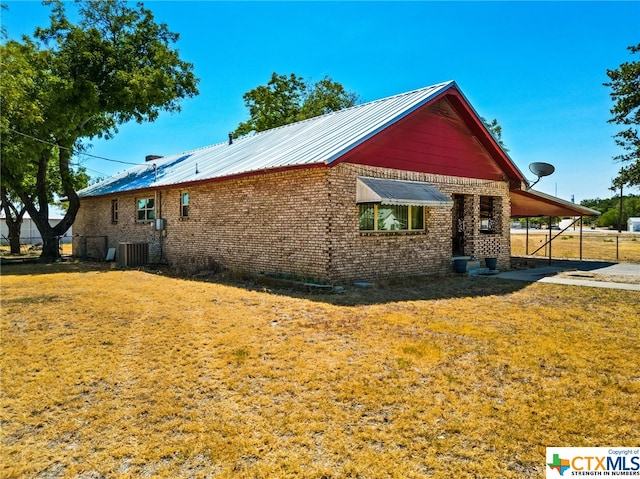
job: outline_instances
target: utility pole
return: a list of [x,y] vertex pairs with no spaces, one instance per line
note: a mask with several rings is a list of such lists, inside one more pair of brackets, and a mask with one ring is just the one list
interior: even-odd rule
[[618,226],[618,232],[621,233],[622,227],[622,221],[623,201],[623,183],[621,179],[620,184],[620,192],[619,205]]

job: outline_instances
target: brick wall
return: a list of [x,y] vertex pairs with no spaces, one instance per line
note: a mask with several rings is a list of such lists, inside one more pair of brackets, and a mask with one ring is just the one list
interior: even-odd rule
[[[150,259],[156,262],[159,258],[160,237],[161,233],[154,230],[153,225],[149,222],[136,222],[137,198],[157,197],[156,192],[123,195],[103,196],[92,198],[83,198],[74,225],[73,248],[73,255],[80,257],[87,257],[95,259],[104,259],[102,248],[98,248],[98,245],[104,245],[104,240],[98,241],[99,237],[106,237],[106,248],[117,248],[118,242],[148,242],[150,246]],[[118,223],[113,223],[111,214],[112,200],[117,200],[118,206]]]
[[[451,207],[426,208],[426,232],[388,233],[365,233],[359,231],[358,208],[356,201],[356,177],[364,176],[429,182],[446,194],[465,194],[465,225],[468,253],[481,259],[488,255],[499,258],[499,267],[507,268],[509,259],[509,200],[507,184],[503,182],[458,178],[346,164],[340,164],[331,168],[313,168],[270,173],[191,186],[164,189],[145,194],[125,194],[83,199],[74,228],[74,254],[80,254],[81,236],[107,236],[108,247],[116,247],[119,242],[149,242],[151,262],[166,262],[188,272],[221,267],[253,273],[288,273],[315,279],[345,281],[411,274],[450,272],[452,224]],[[479,197],[494,196],[501,213],[501,228],[497,234],[483,235],[478,232]],[[150,223],[136,221],[136,200],[153,196],[156,201],[156,215],[166,219],[166,231],[156,231]],[[189,218],[180,218],[180,196],[184,191],[190,194]],[[111,222],[111,202],[115,198],[118,202],[118,223]]]
[[[510,253],[509,230],[509,197],[507,182],[452,177],[348,164],[341,164],[331,169],[329,180],[332,214],[329,268],[332,278],[343,279],[361,279],[408,274],[441,273],[451,271],[452,231],[452,207],[426,208],[426,232],[388,233],[368,233],[359,231],[358,208],[355,202],[356,180],[358,176],[364,176],[413,181],[426,181],[448,195],[460,194],[465,195],[465,220],[466,254],[481,259],[489,256],[498,258],[498,268],[508,268]],[[500,219],[500,229],[496,228],[496,234],[483,234],[479,232],[479,208],[480,196],[491,196],[496,198],[496,217]]]
[[316,278],[326,276],[325,260],[327,248],[327,211],[326,169],[308,169],[252,176],[234,180],[211,183],[189,188],[191,207],[189,219],[179,220],[179,190],[171,190],[164,193],[165,214],[168,221],[165,258],[172,264],[178,264],[192,270],[218,266],[250,273],[289,273]]
[[[291,273],[317,278],[326,277],[327,230],[328,216],[326,183],[327,169],[313,168],[260,175],[181,188],[164,189],[148,194],[125,194],[82,199],[75,230],[78,235],[107,235],[109,247],[116,247],[119,242],[150,242],[150,262],[166,262],[184,271],[195,271],[222,267],[252,273],[268,272]],[[136,199],[156,195],[156,216],[166,219],[166,231],[155,231],[151,224],[137,222],[136,217]],[[184,191],[190,195],[189,218],[181,218],[180,198]],[[111,199],[118,199],[119,217],[117,224],[111,224]],[[79,254],[79,249],[74,246],[74,254]]]

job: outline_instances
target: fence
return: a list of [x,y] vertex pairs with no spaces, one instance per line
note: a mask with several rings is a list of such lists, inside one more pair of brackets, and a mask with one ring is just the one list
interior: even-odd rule
[[527,241],[527,236],[523,231],[511,235],[511,256],[533,256],[543,258],[549,258],[549,248],[551,248],[551,257],[557,259],[583,259],[640,263],[640,234],[608,232],[588,233],[568,230],[558,235],[552,229],[551,233],[553,240],[549,244],[549,232],[529,232]]
[[[20,249],[19,254],[30,256],[38,255],[42,252],[43,241],[41,236],[33,237],[24,237],[20,236]],[[58,236],[60,253],[62,255],[67,255],[71,253],[71,248],[72,238],[69,236],[64,236],[59,238]],[[10,238],[4,235],[0,235],[0,247],[3,254],[10,252]]]
[[[20,244],[25,247],[33,245],[37,245],[42,243],[42,237],[38,235],[39,236],[20,236]],[[66,235],[59,238],[60,244],[72,244],[72,236]],[[3,234],[0,237],[0,245],[5,246],[9,246],[10,242],[9,238]]]
[[107,236],[73,236],[73,251],[75,255],[84,260],[88,259],[101,260],[105,260],[108,246],[108,240]]

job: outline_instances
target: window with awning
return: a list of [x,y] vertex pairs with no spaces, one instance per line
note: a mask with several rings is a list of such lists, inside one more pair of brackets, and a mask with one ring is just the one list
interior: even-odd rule
[[423,182],[407,181],[359,177],[357,186],[356,201],[359,206],[359,231],[425,231],[425,207],[434,207],[451,206],[453,203],[451,199],[431,185]]
[[453,203],[452,199],[432,185],[425,182],[399,180],[363,177],[358,177],[357,181],[356,200],[357,204],[366,203],[379,203],[385,205],[393,205],[439,207],[451,207]]

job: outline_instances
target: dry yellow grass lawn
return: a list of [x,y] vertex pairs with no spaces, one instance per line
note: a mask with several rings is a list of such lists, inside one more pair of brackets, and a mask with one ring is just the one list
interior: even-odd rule
[[511,282],[490,278],[429,278],[322,296],[253,290],[235,285],[183,280],[146,272],[106,270],[101,267],[65,263],[56,265],[5,266],[2,277],[0,476],[7,478],[104,478],[110,477],[235,478],[303,477],[308,478],[417,478],[421,477],[544,478],[545,446],[619,446],[640,444],[638,420],[640,397],[639,293]]
[[[640,263],[640,234],[620,234],[616,232],[606,233],[592,233],[584,232],[583,237],[583,259]],[[580,239],[578,231],[568,231],[563,233],[552,242],[552,257],[558,259],[576,259],[580,257]],[[525,256],[526,234],[511,234],[511,253],[515,256]],[[548,233],[530,232],[529,237],[529,254],[531,254],[548,240]],[[543,248],[535,256],[548,257],[548,250]],[[552,231],[554,237],[559,231]]]

